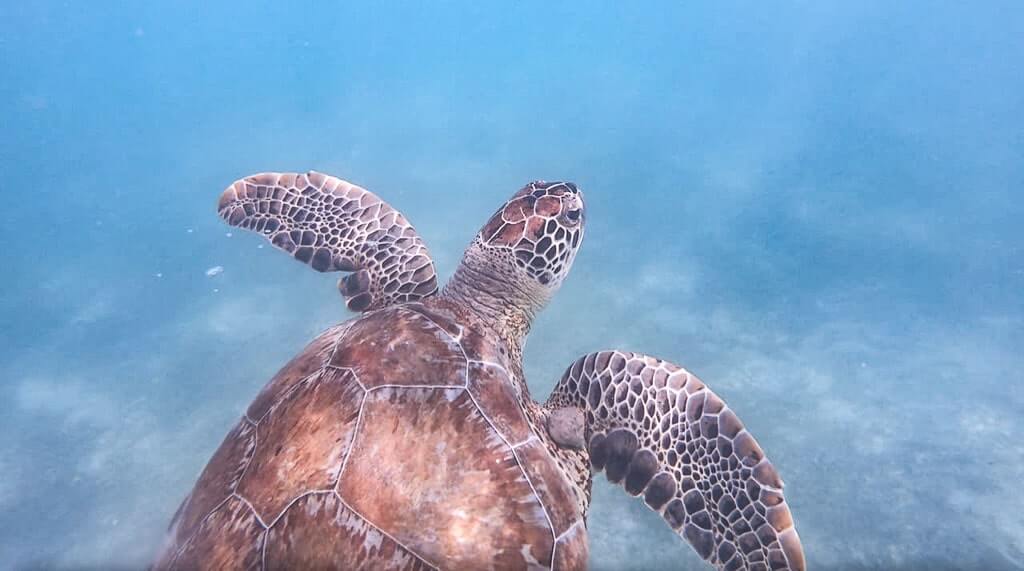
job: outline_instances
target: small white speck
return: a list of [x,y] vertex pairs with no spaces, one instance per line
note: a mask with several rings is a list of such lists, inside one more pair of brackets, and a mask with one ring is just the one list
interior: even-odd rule
[[861,362],[860,365],[861,368],[867,368],[867,366],[868,366],[866,362]]
[[257,249],[263,249],[264,247],[264,245],[262,244],[258,244],[257,247]]
[[213,277],[223,273],[224,269],[223,266],[218,265],[210,268],[205,272],[208,277]]
[[96,226],[102,226],[103,224],[104,223],[100,220],[98,220],[95,222]]
[[186,230],[186,232],[191,234],[192,232],[193,234],[193,229],[190,228]]
[[217,288],[212,289],[213,293],[219,293],[220,290]]
[[163,274],[159,272],[155,274],[156,279],[157,278],[162,278],[163,276]]
[[224,234],[226,237],[231,238],[233,234],[230,232],[228,232]]

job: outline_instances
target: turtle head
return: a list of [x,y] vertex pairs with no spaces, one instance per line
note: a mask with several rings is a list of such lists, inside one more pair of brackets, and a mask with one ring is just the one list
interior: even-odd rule
[[[523,321],[527,331],[534,315],[545,305],[567,276],[582,241],[586,219],[583,195],[573,183],[536,181],[525,186],[504,203],[482,228],[468,249],[455,275],[445,289],[445,294],[465,305],[474,307],[490,321]],[[505,319],[510,315],[519,317]]]
[[568,274],[583,237],[585,212],[582,194],[573,183],[536,181],[529,184],[518,192],[496,212],[480,231],[477,238],[484,248],[492,251],[494,256],[510,258],[522,272],[523,277],[549,289],[556,289]]

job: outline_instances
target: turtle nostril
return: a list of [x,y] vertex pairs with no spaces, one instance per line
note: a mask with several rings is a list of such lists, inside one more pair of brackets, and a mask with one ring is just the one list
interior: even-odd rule
[[574,222],[579,220],[581,214],[581,210],[577,209],[569,210],[566,215],[569,220]]

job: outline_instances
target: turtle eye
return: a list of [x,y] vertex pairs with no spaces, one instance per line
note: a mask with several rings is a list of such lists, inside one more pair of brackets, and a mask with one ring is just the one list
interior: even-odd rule
[[582,214],[581,209],[571,209],[566,212],[564,217],[569,225],[574,225],[578,224],[581,218]]

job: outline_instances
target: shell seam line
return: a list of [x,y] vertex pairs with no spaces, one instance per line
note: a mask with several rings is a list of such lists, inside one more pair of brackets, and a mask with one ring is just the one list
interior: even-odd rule
[[495,425],[482,409],[471,391],[467,391],[472,401],[481,415],[495,433],[511,451],[523,476],[540,505],[550,529],[553,541],[552,552],[553,557],[556,535],[554,526],[547,508],[544,504],[532,481],[526,471],[516,449],[514,449],[507,439],[497,429]]
[[440,570],[440,566],[432,564],[428,559],[400,541],[382,528],[378,526],[348,503],[335,489],[334,494],[343,506],[379,532],[390,539],[398,545],[420,560],[425,564],[436,570]]

